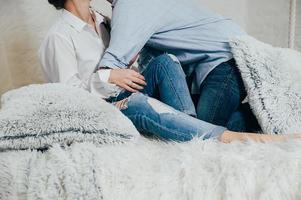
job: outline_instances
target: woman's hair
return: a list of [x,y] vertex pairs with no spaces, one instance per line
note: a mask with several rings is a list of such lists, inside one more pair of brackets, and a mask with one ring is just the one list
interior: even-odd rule
[[63,9],[66,1],[68,0],[48,0],[48,2],[54,6],[57,10]]

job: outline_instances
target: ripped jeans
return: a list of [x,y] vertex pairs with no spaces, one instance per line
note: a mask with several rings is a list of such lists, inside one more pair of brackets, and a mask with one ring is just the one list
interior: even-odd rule
[[108,99],[109,102],[114,103],[124,100],[121,107],[121,112],[131,120],[140,133],[150,136],[157,137],[162,139],[180,142],[190,141],[195,137],[199,137],[203,139],[218,138],[226,129],[226,128],[208,123],[195,118],[196,114],[195,108],[190,96],[186,82],[185,75],[179,63],[170,55],[164,54],[153,59],[142,73],[146,79],[147,85],[140,93],[132,94],[128,92],[123,92],[116,97]]

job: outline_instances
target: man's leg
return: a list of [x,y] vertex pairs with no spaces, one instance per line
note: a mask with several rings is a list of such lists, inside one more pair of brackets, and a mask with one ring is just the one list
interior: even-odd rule
[[183,70],[176,57],[166,54],[157,57],[152,60],[142,74],[145,77],[147,85],[142,92],[143,93],[151,97],[153,97],[174,108],[180,111],[192,116],[196,116],[195,108],[190,95]]
[[226,127],[230,130],[232,131],[245,132],[254,132],[252,133],[258,132],[256,133],[261,132],[261,128],[248,103],[243,103],[245,104],[241,104],[237,111],[234,112],[231,116],[228,122]]
[[218,125],[226,127],[228,122],[232,115],[240,107],[241,103],[246,96],[246,93],[241,76],[239,71],[234,60],[232,60],[221,64],[214,69],[208,76],[202,84],[201,87],[199,99],[197,105],[197,114],[199,119]]

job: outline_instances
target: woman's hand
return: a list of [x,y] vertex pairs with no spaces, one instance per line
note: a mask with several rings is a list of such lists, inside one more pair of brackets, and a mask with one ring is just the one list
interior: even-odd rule
[[146,85],[145,78],[139,73],[133,70],[129,69],[112,69],[110,75],[109,79],[109,83],[112,83],[117,85],[118,86],[123,88],[128,91],[135,93],[143,89]]

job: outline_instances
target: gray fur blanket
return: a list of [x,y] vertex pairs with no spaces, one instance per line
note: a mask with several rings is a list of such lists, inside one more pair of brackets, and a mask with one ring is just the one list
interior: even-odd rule
[[142,138],[135,142],[118,145],[106,145],[96,146],[90,143],[78,143],[66,148],[62,148],[56,145],[48,151],[43,153],[35,151],[19,151],[2,153],[0,157],[0,199],[7,200],[131,200],[222,200],[240,200],[244,199],[253,200],[301,200],[301,142],[293,141],[282,143],[270,143],[266,144],[248,143],[244,144],[240,143],[222,144],[216,142],[196,140],[188,143],[178,144],[149,141]]
[[93,142],[97,144],[110,143],[119,143],[134,140],[140,135],[129,119],[124,116],[118,109],[98,97],[91,94],[86,91],[61,84],[45,84],[43,85],[32,85],[8,92],[2,96],[1,101],[2,107],[0,113],[0,150],[27,149],[44,149],[54,144],[58,143],[64,145],[68,145],[74,142]]
[[231,43],[232,51],[241,73],[248,93],[248,100],[265,134],[277,134],[300,133],[301,127],[301,53],[290,49],[276,48],[248,36],[233,39]]

